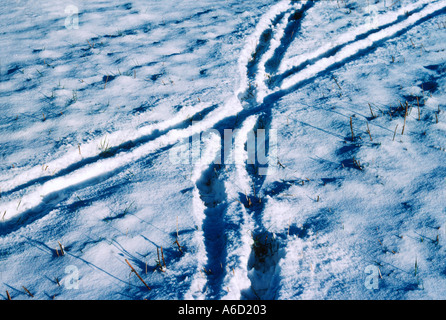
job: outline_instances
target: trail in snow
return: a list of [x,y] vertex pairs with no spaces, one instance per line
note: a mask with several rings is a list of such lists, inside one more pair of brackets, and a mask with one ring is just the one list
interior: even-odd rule
[[[343,39],[338,43],[336,48],[331,48],[323,53],[317,52],[301,58],[304,61],[314,59],[315,65],[302,70],[296,67],[291,67],[293,71],[286,71],[281,75],[275,75],[284,79],[292,75],[291,79],[287,79],[281,87],[282,92],[277,93],[270,89],[268,83],[276,82],[266,78],[266,64],[270,72],[278,70],[281,61],[273,63],[290,44],[300,22],[305,13],[313,5],[302,2],[295,6],[290,7],[282,3],[271,9],[260,22],[258,26],[268,26],[263,29],[257,28],[253,35],[258,37],[257,44],[254,48],[252,38],[246,47],[252,50],[252,59],[248,60],[244,56],[240,61],[245,61],[241,69],[246,70],[242,77],[245,81],[245,85],[242,84],[238,95],[241,103],[248,103],[247,109],[251,112],[246,112],[247,116],[261,112],[260,122],[263,128],[268,128],[271,117],[270,112],[273,103],[290,89],[294,89],[305,80],[312,79],[317,73],[336,67],[343,61],[350,57],[355,57],[363,53],[365,49],[372,49],[378,42],[398,35],[405,30],[444,10],[444,4],[440,3],[425,8],[426,1],[422,1],[416,5],[406,9],[404,15],[399,14],[390,14],[385,19],[385,23],[378,28],[379,32],[375,36],[373,30],[358,29],[354,37]],[[239,214],[246,212],[251,218],[251,232],[252,250],[248,261],[248,277],[250,281],[250,286],[240,291],[238,296],[250,299],[255,298],[274,298],[275,294],[273,284],[276,266],[279,261],[279,249],[277,241],[274,236],[265,229],[262,223],[262,213],[265,205],[257,195],[255,190],[260,190],[262,185],[263,177],[259,176],[255,166],[248,165],[243,169],[238,168],[239,185],[250,186],[249,191],[240,192],[238,202],[244,204],[245,208]],[[205,187],[197,185],[198,189],[206,189],[206,195],[212,194],[211,198],[213,203],[222,204],[221,193],[225,188],[221,185],[217,188],[220,171],[211,165],[203,174],[202,178],[209,179],[209,172],[216,173]],[[225,230],[212,229],[212,233],[207,233],[207,237],[217,238],[224,237]],[[204,201],[205,208],[205,215],[214,215],[215,211]],[[219,209],[217,216],[220,220],[224,214],[229,216],[238,210],[224,213],[227,208],[227,204],[222,213]],[[344,50],[325,63],[326,57],[334,54],[345,46]],[[408,20],[400,21],[407,16],[407,9],[411,9]],[[214,216],[211,221],[215,223],[223,223],[223,220],[216,221]],[[208,275],[210,283],[214,283],[213,275]],[[219,252],[222,243],[213,249]],[[366,41],[361,40],[367,36]],[[217,297],[210,295],[211,299]]]
[[377,31],[370,34],[366,33],[367,37],[363,39],[358,35],[356,39],[350,43],[349,42],[344,46],[340,44],[333,51],[329,50],[328,54],[320,54],[312,65],[307,66],[303,69],[298,68],[296,73],[291,73],[281,81],[280,90],[288,90],[302,82],[312,78],[323,72],[333,68],[348,61],[348,59],[352,59],[367,53],[371,50],[379,46],[379,44],[393,37],[398,36],[409,29],[436,15],[444,13],[446,6],[444,1],[434,2],[426,6],[423,0],[421,5],[423,10],[415,9],[410,13],[404,15],[406,19],[399,21],[398,17],[394,20],[398,20],[396,24],[391,23],[386,25],[382,28],[378,28]]
[[[44,198],[50,194],[90,181],[94,183],[96,178],[100,179],[104,174],[109,174],[130,162],[169,146],[181,139],[217,126],[225,120],[238,114],[241,120],[265,108],[265,103],[254,103],[249,107],[250,111],[246,112],[241,107],[241,103],[233,99],[209,112],[203,120],[189,128],[181,129],[175,128],[175,124],[179,124],[185,114],[181,113],[176,119],[154,127],[144,128],[137,132],[131,132],[132,140],[126,138],[123,142],[121,133],[111,134],[110,139],[111,151],[118,154],[107,159],[100,159],[96,148],[98,141],[91,142],[83,151],[87,160],[75,161],[80,155],[78,150],[50,164],[55,167],[47,166],[54,176],[50,176],[39,166],[21,174],[18,178],[2,184],[2,193],[44,182],[32,194],[24,196],[18,210],[13,210],[17,207],[18,199],[2,206],[6,212],[5,221],[20,215],[41,203],[40,198]],[[284,37],[282,17],[289,11],[287,24],[293,24],[297,21],[289,18],[301,10],[302,2],[292,6],[293,2],[283,1],[272,8],[260,21],[256,30],[248,40],[248,45],[242,52],[240,62],[242,73],[242,85],[237,92],[243,103],[249,101],[256,94],[255,102],[259,99],[271,106],[272,101],[292,90],[296,86],[310,80],[323,72],[337,67],[351,59],[365,53],[381,42],[398,35],[410,28],[435,15],[443,12],[445,8],[444,2],[440,1],[426,6],[426,1],[421,1],[416,8],[411,8],[413,13],[407,19],[400,21],[401,15],[389,15],[389,21],[399,21],[395,24],[387,22],[384,27],[362,39],[350,43],[338,51],[329,50],[328,55],[318,53],[316,58],[310,55],[304,59],[315,59],[314,63],[289,75],[283,80],[279,90],[266,93],[262,90],[258,93],[254,93],[256,89],[250,86],[251,82],[258,83],[261,76],[252,76],[252,81],[247,78],[254,70],[261,70],[259,74],[263,73],[261,65],[269,60],[255,57],[263,52],[270,60],[273,50],[277,49],[278,40],[273,37],[265,40],[262,35],[269,33],[279,24],[278,33]],[[131,148],[134,140],[138,141],[151,140],[150,132],[165,129],[165,133],[158,136],[155,140],[143,143],[135,148]],[[198,113],[203,109],[198,108],[194,114]],[[251,56],[255,64],[249,62]],[[46,176],[46,179],[38,180],[42,176]],[[259,40],[259,46],[254,46]],[[272,49],[266,51],[264,47]],[[168,130],[167,126],[174,126]],[[112,141],[118,144],[113,146]]]

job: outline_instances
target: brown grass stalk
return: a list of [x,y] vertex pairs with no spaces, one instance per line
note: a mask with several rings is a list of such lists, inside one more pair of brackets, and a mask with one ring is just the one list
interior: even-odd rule
[[62,256],[64,256],[64,250],[62,245],[59,241],[58,243],[61,251]]
[[[164,263],[164,269],[161,263],[160,252],[159,247],[157,247],[157,252],[158,260],[156,261],[157,263],[157,265],[160,271],[165,272],[165,268],[166,268],[164,260],[164,256],[162,254],[162,259]],[[156,268],[155,269],[156,271]]]
[[179,242],[178,237],[174,243],[175,244],[177,244],[178,248],[181,253],[183,253],[182,248],[182,247]]
[[398,123],[395,128],[393,137],[392,141],[394,141],[396,135],[396,131],[398,127]]
[[371,105],[369,102],[368,104],[372,118],[376,118],[376,117],[373,112],[371,106]]
[[350,125],[352,137],[352,141],[354,141],[354,133],[352,121],[352,117],[350,117]]
[[152,290],[151,289],[145,282],[142,278],[133,267],[128,261],[126,258],[125,261],[136,275],[140,280],[147,288],[148,290]]
[[420,108],[419,99],[420,98],[416,97],[417,101],[418,113],[418,120],[421,120],[421,115]]
[[167,269],[164,257],[163,251],[163,247],[161,245],[160,249],[161,247],[161,253],[163,264],[165,269]]
[[104,87],[105,90],[109,77],[109,75],[107,75]]
[[370,141],[373,141],[369,127],[368,122],[366,122],[367,126],[367,131],[369,135],[370,139]]
[[406,123],[408,104],[406,100],[405,111],[404,118],[404,122],[402,130],[402,134],[401,132],[402,136],[404,133]]
[[342,89],[337,80],[333,75],[333,79],[340,90],[342,91]]
[[22,286],[22,287],[25,291],[27,293],[32,297],[34,297],[31,293],[26,287]]
[[353,158],[353,163],[359,168],[357,169],[363,170],[363,166],[362,168],[360,161],[355,158],[354,156]]

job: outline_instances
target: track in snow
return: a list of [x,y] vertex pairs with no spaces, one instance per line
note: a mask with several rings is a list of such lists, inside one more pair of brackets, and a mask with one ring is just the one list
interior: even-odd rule
[[[268,129],[271,121],[271,109],[275,102],[285,95],[308,83],[313,79],[341,66],[351,60],[367,54],[388,39],[398,36],[413,27],[434,16],[444,12],[445,4],[440,2],[429,6],[422,0],[417,7],[401,9],[397,14],[389,14],[382,25],[374,29],[357,29],[353,38],[349,37],[322,52],[318,52],[301,57],[302,61],[278,74],[284,54],[298,31],[301,19],[305,18],[305,12],[313,6],[313,1],[299,2],[297,6],[279,4],[266,14],[270,23],[260,22],[268,26],[263,30],[255,30],[258,37],[258,43],[252,52],[252,58],[242,68],[246,73],[245,83],[239,91],[238,96],[240,102],[246,108],[239,113],[235,120],[245,119],[256,114],[260,115],[255,126]],[[251,299],[273,299],[275,294],[273,284],[276,266],[280,259],[277,239],[267,231],[262,223],[262,215],[265,204],[256,194],[262,186],[265,177],[257,174],[258,163],[254,165],[247,164],[240,175],[244,177],[237,185],[252,185],[248,192],[240,190],[238,202],[243,204],[251,219],[248,223],[252,228],[252,238],[256,241],[248,261],[248,270],[251,286],[240,291],[239,297]],[[212,164],[203,173],[202,178],[210,183],[195,185],[202,195],[206,195],[204,202],[206,219],[223,225],[219,229],[211,228],[204,234],[205,238],[220,239],[216,247],[210,246],[207,250],[212,266],[225,265],[225,254],[216,256],[214,250],[219,253],[225,241],[224,215],[228,219],[235,213],[226,211],[229,207],[227,203],[215,213],[212,206],[205,206],[209,199],[220,206],[229,199],[222,199],[221,192],[224,188],[218,180],[224,171]],[[222,273],[226,272],[223,267],[218,275],[208,274],[208,280],[212,288],[212,293],[207,298],[219,298],[218,292],[222,292],[226,288],[215,288],[215,277],[222,283]],[[231,121],[225,121],[223,127],[221,123],[214,127],[221,129],[226,128],[237,129],[244,124],[230,126]],[[208,186],[217,186],[218,192],[211,193]],[[266,72],[275,74],[271,79],[265,79]],[[259,250],[265,249],[270,250],[259,255]],[[276,11],[276,7],[282,7],[283,11]],[[268,132],[266,138],[266,148],[268,145]],[[220,151],[222,155],[224,145]]]

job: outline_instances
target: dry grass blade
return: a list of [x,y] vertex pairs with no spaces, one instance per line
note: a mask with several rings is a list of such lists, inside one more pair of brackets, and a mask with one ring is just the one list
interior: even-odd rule
[[360,162],[360,160],[357,160],[354,156],[353,158],[353,162],[356,166],[358,169],[363,170],[363,168]]
[[406,122],[407,115],[408,111],[408,105],[407,100],[405,106],[404,122],[402,130],[402,134],[401,132],[402,136],[404,133]]
[[367,125],[367,131],[369,135],[370,139],[370,141],[373,141],[369,127],[368,122],[366,123]]
[[64,250],[62,245],[59,241],[58,243],[61,251],[62,257],[64,254]]
[[106,89],[107,84],[109,77],[109,75],[107,75],[105,82],[104,89]]
[[352,141],[354,141],[354,134],[352,121],[352,117],[350,117],[350,125],[352,137]]
[[182,247],[179,242],[178,237],[174,243],[175,244],[177,244],[178,248],[181,253],[183,253],[182,248]]
[[395,128],[393,137],[392,141],[394,141],[396,133],[397,127],[398,129],[398,123]]
[[368,104],[372,118],[376,118],[376,117],[373,112],[371,106],[371,105],[369,102]]
[[136,275],[140,280],[147,288],[148,290],[152,290],[151,289],[145,282],[133,267],[128,261],[126,258],[125,261]]
[[34,297],[31,293],[26,287],[22,286],[22,287],[25,291],[27,293],[32,297]]
[[163,251],[163,247],[161,245],[160,249],[161,247],[161,254],[164,267],[164,269],[167,269],[164,257]]
[[420,106],[419,101],[419,99],[420,98],[416,97],[417,101],[418,113],[418,120],[421,120]]
[[332,77],[333,79],[340,90],[342,91],[342,89],[337,80],[333,75]]

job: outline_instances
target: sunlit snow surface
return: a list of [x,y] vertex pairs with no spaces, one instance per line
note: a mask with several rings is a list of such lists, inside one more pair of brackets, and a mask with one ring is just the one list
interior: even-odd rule
[[[233,1],[73,1],[49,1],[5,0],[0,7],[0,220],[0,296],[5,299],[35,299],[446,299],[446,102],[446,0]],[[250,138],[259,138],[265,129],[268,164],[250,161]],[[227,129],[235,130],[230,151],[222,137]],[[180,151],[190,151],[191,161],[175,161]],[[218,161],[226,151],[236,162]],[[151,290],[134,274],[131,265]]]

